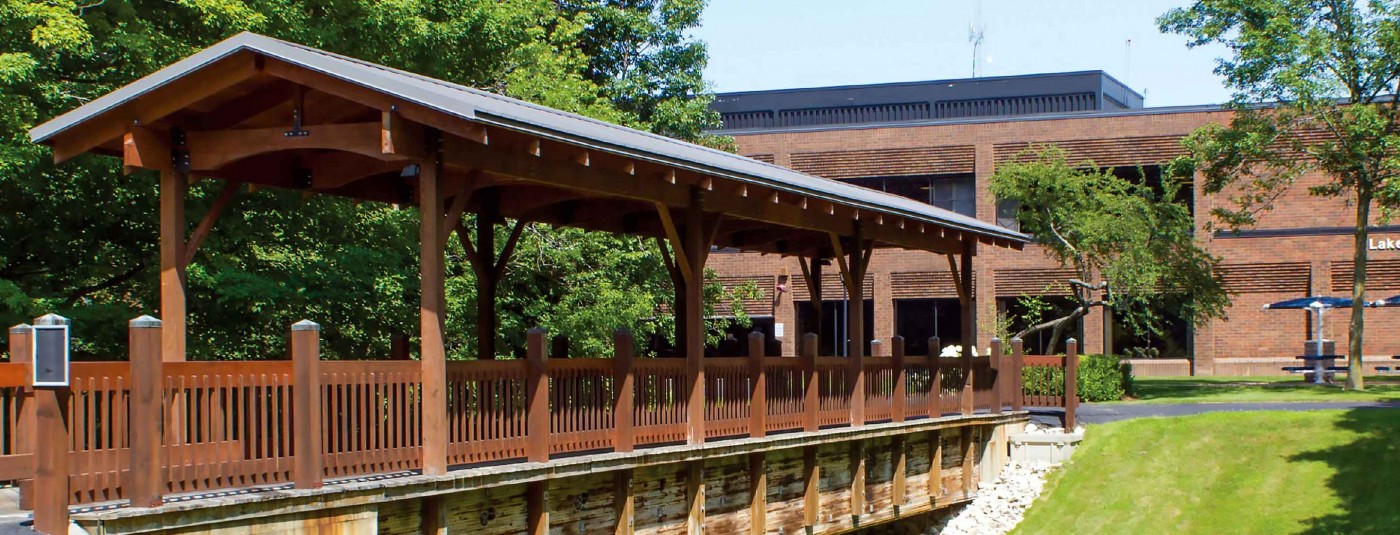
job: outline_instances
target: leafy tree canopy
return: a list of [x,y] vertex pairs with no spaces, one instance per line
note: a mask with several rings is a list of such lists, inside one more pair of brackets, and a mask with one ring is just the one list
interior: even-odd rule
[[[1176,311],[1181,317],[1198,320],[1222,316],[1230,298],[1214,272],[1220,260],[1202,249],[1194,239],[1194,221],[1188,206],[1176,201],[1180,188],[1188,185],[1189,170],[1174,165],[1165,170],[1160,188],[1119,177],[1090,163],[1070,164],[1064,151],[1050,146],[1012,163],[1000,165],[991,180],[991,192],[999,199],[1018,202],[1021,230],[1033,236],[1043,250],[1075,275],[1064,283],[1070,288],[1075,305],[1068,314],[1057,318],[1031,318],[1032,325],[1014,336],[1020,337],[1051,328],[1053,349],[1064,331],[1096,307],[1110,307],[1119,312],[1126,326],[1138,332],[1158,331],[1162,325],[1161,309]],[[1045,312],[1048,308],[1032,302],[1028,310]]]
[[[1375,221],[1371,209],[1378,208],[1381,221],[1389,218],[1400,205],[1400,164],[1395,147],[1400,147],[1400,114],[1395,96],[1400,89],[1400,2],[1383,0],[1200,0],[1159,17],[1161,30],[1187,36],[1189,47],[1219,42],[1228,48],[1230,56],[1220,59],[1216,70],[1234,92],[1231,124],[1204,126],[1185,140],[1202,171],[1207,194],[1224,194],[1231,202],[1212,210],[1218,222],[1233,230],[1255,224],[1259,215],[1271,209],[1275,200],[1306,177],[1310,194],[1344,199],[1354,210],[1354,301],[1365,301],[1368,226]],[[1350,324],[1348,388],[1361,388],[1361,358],[1363,351],[1364,307],[1354,307]]]
[[[49,311],[74,318],[76,350],[89,357],[112,358],[125,354],[125,319],[154,311],[157,304],[157,187],[149,172],[124,176],[114,159],[88,156],[54,167],[48,149],[28,142],[27,129],[240,31],[252,31],[634,127],[719,146],[728,142],[702,135],[716,121],[701,74],[706,48],[686,34],[698,23],[704,0],[607,1],[497,0],[305,0],[51,1],[0,0],[0,205],[0,320],[10,326]],[[417,332],[417,212],[376,204],[265,190],[239,194],[189,266],[190,355],[197,359],[260,358],[282,354],[288,324],[306,317],[325,326],[325,353],[340,358],[373,358],[387,354],[389,334]],[[513,347],[534,324],[572,335],[581,354],[606,354],[613,328],[658,324],[657,304],[672,299],[656,249],[635,239],[539,226],[527,230],[501,288],[502,336]],[[473,274],[456,244],[449,247],[449,346],[461,357],[474,342]],[[208,181],[192,189],[188,212],[193,227],[223,185]]]

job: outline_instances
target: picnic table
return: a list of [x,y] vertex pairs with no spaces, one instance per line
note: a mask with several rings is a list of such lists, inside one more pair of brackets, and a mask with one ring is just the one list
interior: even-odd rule
[[[1295,357],[1296,358],[1310,364],[1314,375],[1313,382],[1316,384],[1324,384],[1324,373],[1346,372],[1346,368],[1332,365],[1338,359],[1346,359],[1345,355],[1304,355]],[[1285,367],[1285,371],[1306,371],[1308,367]],[[1392,358],[1400,358],[1399,356]]]

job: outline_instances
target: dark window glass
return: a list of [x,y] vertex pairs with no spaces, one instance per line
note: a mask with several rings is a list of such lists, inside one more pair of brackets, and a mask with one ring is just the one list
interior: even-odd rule
[[[822,328],[819,339],[818,356],[845,356],[847,352],[844,343],[837,343],[847,339],[847,318],[848,302],[843,300],[827,300],[822,302]],[[872,300],[864,300],[864,347],[869,348],[869,344],[874,338],[874,309]],[[795,301],[798,325],[804,326],[813,325],[811,301]]]
[[996,220],[996,224],[1005,228],[1015,231],[1020,231],[1018,216],[1020,208],[1019,202],[1012,200],[999,200],[997,204]]
[[955,299],[901,299],[895,301],[896,323],[896,333],[905,338],[906,355],[928,355],[928,338],[938,336],[941,347],[952,345],[961,345],[961,319],[959,301]]
[[915,176],[881,177],[867,177],[845,180],[850,183],[908,198],[971,217],[976,217],[976,191],[975,178],[970,175],[921,175]]
[[[1066,350],[1065,339],[1072,337],[1080,341],[1080,347],[1083,348],[1083,323],[1082,319],[1078,324],[1065,329],[1055,347],[1050,347],[1050,342],[1053,334],[1052,329],[1045,329],[1029,335],[1023,340],[1024,354],[1037,355],[1063,354]],[[997,300],[999,312],[1007,315],[1011,320],[1008,331],[1010,337],[1031,325],[1024,318],[1028,310],[1021,304],[1019,298],[1002,297]],[[1065,316],[1074,309],[1075,301],[1069,297],[1059,296],[1043,296],[1042,298],[1050,307],[1039,320],[1043,322]]]

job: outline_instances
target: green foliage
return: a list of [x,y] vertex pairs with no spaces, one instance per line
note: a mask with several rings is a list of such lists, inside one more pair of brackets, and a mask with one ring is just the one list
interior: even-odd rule
[[[1162,30],[1187,36],[1189,47],[1218,42],[1229,49],[1232,56],[1220,59],[1216,70],[1234,91],[1231,124],[1203,126],[1184,141],[1204,175],[1206,193],[1227,195],[1230,202],[1212,208],[1217,221],[1231,230],[1251,225],[1304,176],[1321,175],[1326,182],[1308,187],[1309,194],[1341,198],[1355,208],[1353,301],[1365,301],[1368,224],[1373,224],[1371,209],[1380,208],[1380,221],[1388,221],[1400,204],[1400,160],[1394,147],[1400,146],[1400,111],[1395,96],[1400,72],[1400,2],[1388,0],[1197,0],[1187,7],[1172,10],[1157,20]],[[1355,307],[1350,321],[1350,386],[1359,389],[1365,308]]]
[[[1019,202],[1021,230],[1034,236],[1045,252],[1074,273],[1074,278],[1064,282],[1079,304],[1069,315],[1041,322],[1017,335],[1023,337],[1040,329],[1054,328],[1056,335],[1095,306],[1111,307],[1121,314],[1124,325],[1139,332],[1160,330],[1163,319],[1158,311],[1166,308],[1194,321],[1223,316],[1230,297],[1214,271],[1220,260],[1200,247],[1195,238],[1195,222],[1188,206],[1176,201],[1181,187],[1189,187],[1188,174],[1173,166],[1165,171],[1160,190],[1098,169],[1092,162],[1070,163],[1063,150],[1045,146],[1028,161],[1001,165],[991,180],[991,191],[998,199]],[[1050,308],[1035,296],[1023,299],[1034,312],[1043,313]]]
[[[1119,357],[1112,355],[1091,354],[1079,356],[1079,365],[1076,375],[1076,390],[1082,402],[1096,402],[1117,401],[1133,391],[1133,379],[1129,364],[1120,362]],[[1028,395],[1040,395],[1059,396],[1065,393],[1064,379],[1064,368],[1036,367],[1027,366],[1022,369],[1023,391]]]
[[[50,311],[74,318],[76,350],[86,357],[110,358],[125,355],[125,320],[140,314],[155,314],[157,303],[157,187],[150,173],[124,175],[114,159],[88,155],[55,167],[47,148],[29,143],[27,129],[240,31],[252,31],[606,120],[722,147],[726,141],[701,134],[719,118],[705,106],[704,44],[688,37],[704,4],[698,0],[658,0],[649,2],[518,0],[327,0],[136,0],[99,2],[0,0],[0,206],[0,320],[11,326]],[[199,250],[189,270],[189,352],[194,359],[282,356],[289,323],[306,317],[324,324],[323,352],[333,358],[371,358],[387,354],[390,334],[418,331],[417,211],[323,197],[303,200],[296,192],[240,193]],[[641,337],[665,327],[657,306],[670,300],[669,282],[654,248],[635,239],[538,226],[525,233],[499,292],[504,354],[522,346],[525,329],[537,325],[569,334],[579,354],[609,354],[612,329],[627,326]],[[459,250],[448,250],[448,344],[452,357],[465,357],[474,344],[474,278]],[[192,189],[187,213],[191,227],[204,215],[222,185],[206,182]]]

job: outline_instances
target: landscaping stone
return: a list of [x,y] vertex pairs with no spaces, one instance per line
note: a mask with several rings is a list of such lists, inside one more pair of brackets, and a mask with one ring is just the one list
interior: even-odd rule
[[1019,463],[1013,462],[1006,466],[995,481],[979,490],[974,500],[962,509],[934,524],[928,533],[946,535],[1000,535],[1010,532],[1022,519],[1025,511],[1042,492],[1047,474],[1056,465],[1040,462]]

